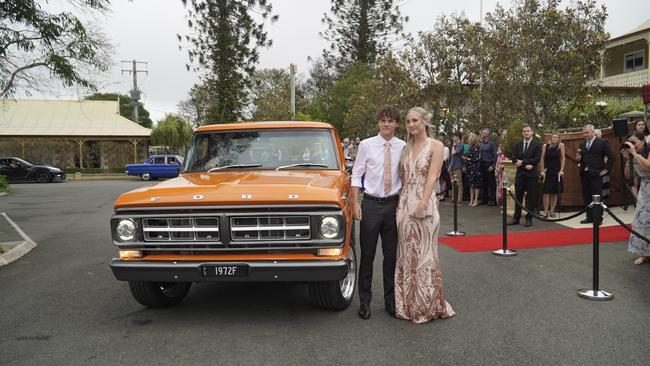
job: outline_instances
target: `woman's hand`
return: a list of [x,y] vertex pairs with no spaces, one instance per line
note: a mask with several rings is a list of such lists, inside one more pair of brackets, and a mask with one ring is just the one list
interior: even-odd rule
[[415,210],[414,211],[413,216],[416,218],[421,219],[425,217],[425,214],[427,207],[422,201],[420,202],[419,202]]
[[544,179],[546,175],[545,172],[546,171],[542,171],[540,174],[540,177]]

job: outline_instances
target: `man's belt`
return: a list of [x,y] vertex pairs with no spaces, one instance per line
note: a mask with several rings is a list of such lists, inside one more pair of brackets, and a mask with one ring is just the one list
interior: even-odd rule
[[368,194],[364,194],[364,199],[367,199],[375,201],[379,203],[389,202],[392,201],[396,200],[400,197],[399,196],[398,194],[386,197],[376,197]]

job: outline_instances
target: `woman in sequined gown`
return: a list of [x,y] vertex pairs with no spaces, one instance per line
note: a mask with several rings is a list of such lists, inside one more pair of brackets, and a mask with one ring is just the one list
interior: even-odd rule
[[443,160],[443,147],[442,143],[430,137],[429,114],[423,108],[417,107],[410,110],[407,116],[408,139],[400,164],[400,172],[403,185],[397,209],[398,245],[395,276],[395,295],[396,317],[418,323],[424,323],[433,319],[450,317],[455,314],[451,306],[446,302],[439,261],[438,252],[439,214],[434,189],[435,183],[439,176]]

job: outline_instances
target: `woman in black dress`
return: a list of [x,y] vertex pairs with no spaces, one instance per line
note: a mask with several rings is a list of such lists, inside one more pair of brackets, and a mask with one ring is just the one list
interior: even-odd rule
[[471,132],[468,139],[469,148],[469,152],[467,156],[461,157],[469,163],[466,170],[470,187],[470,200],[469,207],[475,207],[478,205],[479,191],[483,183],[481,174],[480,163],[480,141],[477,135]]
[[544,180],[543,191],[543,198],[544,216],[553,218],[556,217],[556,207],[558,195],[562,190],[562,178],[564,174],[565,158],[565,149],[564,145],[561,141],[558,133],[552,133],[549,143],[543,145],[541,160],[541,176]]

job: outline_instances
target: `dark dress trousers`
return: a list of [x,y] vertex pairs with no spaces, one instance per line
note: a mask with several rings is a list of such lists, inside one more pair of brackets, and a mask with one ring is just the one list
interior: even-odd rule
[[[536,208],[537,196],[537,184],[539,177],[539,164],[541,160],[541,141],[533,138],[524,152],[524,142],[520,141],[514,145],[512,156],[512,161],[521,160],[523,161],[522,165],[516,169],[515,188],[515,195],[518,201],[523,203],[524,195],[526,193],[526,201],[525,203],[527,211],[534,212]],[[522,207],[516,203],[515,207],[514,220],[519,221],[521,217]],[[528,170],[524,169],[526,165],[532,165],[534,169]],[[532,219],[532,214],[526,213],[526,219]]]
[[[584,141],[580,144],[581,158],[579,162],[582,192],[584,203],[586,206],[592,202],[592,195],[598,195],[602,196],[602,178],[599,174],[605,169],[609,172],[611,172],[615,157],[607,141],[596,137],[588,150],[587,147],[587,141]],[[592,220],[592,213],[590,209],[587,212],[587,219]],[[604,161],[607,156],[607,162]]]

